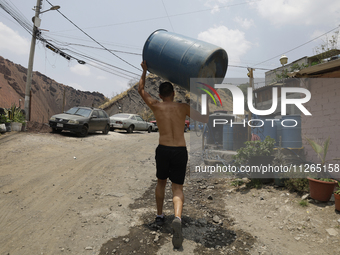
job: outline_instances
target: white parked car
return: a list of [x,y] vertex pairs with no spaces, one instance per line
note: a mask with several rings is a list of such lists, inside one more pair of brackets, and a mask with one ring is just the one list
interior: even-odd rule
[[150,121],[150,122],[152,125],[152,131],[157,132],[158,130],[157,122],[154,120],[155,121]]
[[113,130],[112,131],[116,129],[125,130],[129,133],[131,133],[134,131],[147,131],[150,133],[152,130],[152,124],[143,120],[140,115],[134,114],[124,113],[120,113],[114,115],[110,117],[110,130]]

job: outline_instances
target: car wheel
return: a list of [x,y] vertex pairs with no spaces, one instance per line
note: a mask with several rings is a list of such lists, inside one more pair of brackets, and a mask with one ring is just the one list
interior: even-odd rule
[[102,134],[108,134],[109,130],[110,130],[110,126],[108,125],[107,124],[105,128],[102,132],[104,133]]
[[84,125],[83,127],[82,125],[82,128],[79,134],[78,135],[82,137],[86,137],[88,134],[88,127]]
[[151,133],[152,129],[151,125],[148,129],[148,133]]
[[134,126],[132,125],[130,125],[127,130],[127,133],[132,133],[134,129]]

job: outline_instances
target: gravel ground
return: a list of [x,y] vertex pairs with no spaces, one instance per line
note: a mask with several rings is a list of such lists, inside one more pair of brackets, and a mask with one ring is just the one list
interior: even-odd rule
[[[301,196],[270,184],[264,185],[261,189],[247,188],[245,184],[235,187],[232,179],[211,179],[187,178],[184,186],[185,200],[183,215],[183,230],[184,240],[182,249],[174,250],[171,243],[171,230],[170,225],[173,215],[170,183],[167,187],[165,202],[166,224],[161,228],[153,224],[155,211],[154,190],[156,181],[155,172],[154,151],[158,141],[158,133],[135,132],[131,135],[124,132],[111,132],[107,135],[99,134],[92,134],[85,138],[79,138],[69,133],[53,134],[46,127],[34,123],[28,126],[28,132],[11,132],[0,136],[0,255],[33,254],[173,254],[187,254],[340,254],[339,241],[340,215],[334,210],[334,202],[320,203],[310,200],[306,208],[299,205]],[[185,135],[188,141],[191,134]]]

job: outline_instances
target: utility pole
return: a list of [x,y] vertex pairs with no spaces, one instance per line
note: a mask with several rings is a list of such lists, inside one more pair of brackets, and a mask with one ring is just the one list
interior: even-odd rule
[[39,17],[41,6],[41,1],[43,0],[37,0],[37,3],[35,7],[35,15],[33,21],[33,32],[31,42],[30,52],[28,65],[27,76],[25,94],[25,99],[24,108],[26,116],[26,120],[29,121],[30,119],[30,102],[31,98],[30,94],[31,90],[32,77],[33,65],[34,57],[37,33],[39,32],[38,27],[35,25],[40,23],[39,21]]
[[[249,72],[248,72],[247,76],[249,77],[249,87],[251,87],[254,91],[254,87],[253,85],[254,81],[253,72],[255,69],[251,68],[247,68]],[[251,128],[248,124],[248,141],[252,140],[251,139]],[[251,120],[251,113],[248,108],[248,121]]]

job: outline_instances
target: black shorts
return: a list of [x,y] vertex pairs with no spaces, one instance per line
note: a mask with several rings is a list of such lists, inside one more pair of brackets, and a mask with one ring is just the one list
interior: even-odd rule
[[188,159],[188,154],[187,150],[185,146],[177,147],[159,145],[156,149],[156,157],[155,155],[156,163],[156,167],[157,171],[156,176],[159,179],[163,180],[169,178],[173,183],[182,185],[184,182],[186,172],[186,168]]

